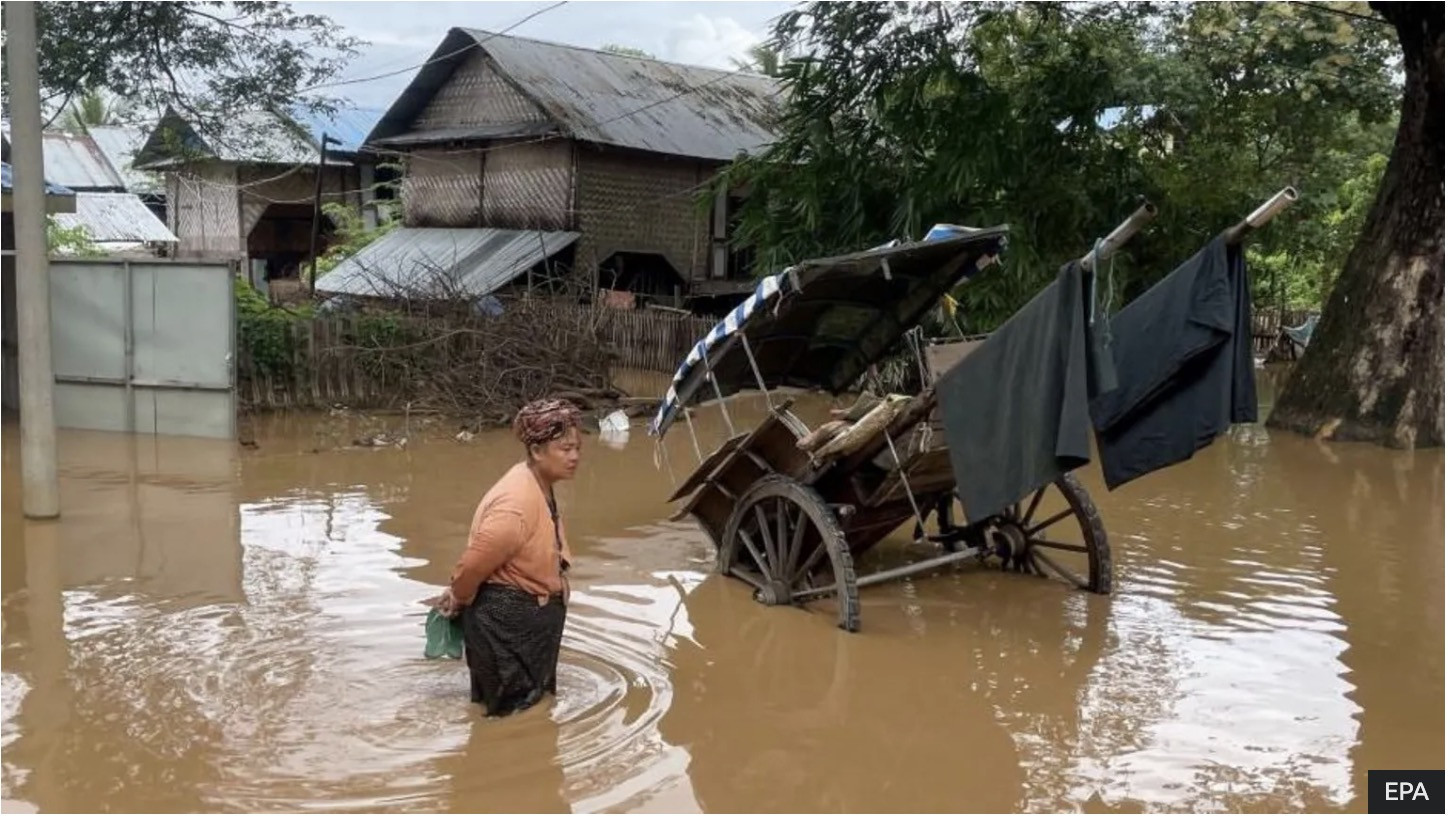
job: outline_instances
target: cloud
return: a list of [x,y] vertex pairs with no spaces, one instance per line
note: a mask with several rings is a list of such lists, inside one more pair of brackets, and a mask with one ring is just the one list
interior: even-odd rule
[[673,23],[666,37],[666,53],[659,56],[678,62],[729,69],[736,68],[730,58],[743,58],[752,47],[761,41],[761,36],[747,29],[731,17],[711,17],[697,13],[686,19]]

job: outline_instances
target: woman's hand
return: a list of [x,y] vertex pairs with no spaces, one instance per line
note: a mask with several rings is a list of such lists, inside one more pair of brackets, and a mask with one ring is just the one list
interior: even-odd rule
[[445,617],[451,619],[457,617],[462,607],[456,599],[451,588],[447,587],[442,594],[435,599],[433,608]]

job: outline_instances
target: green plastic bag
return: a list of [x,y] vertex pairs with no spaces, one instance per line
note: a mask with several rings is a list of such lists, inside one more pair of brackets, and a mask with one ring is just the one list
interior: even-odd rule
[[431,609],[428,614],[426,625],[426,640],[424,656],[429,659],[444,657],[459,659],[463,656],[464,637],[460,620],[447,618],[436,609]]

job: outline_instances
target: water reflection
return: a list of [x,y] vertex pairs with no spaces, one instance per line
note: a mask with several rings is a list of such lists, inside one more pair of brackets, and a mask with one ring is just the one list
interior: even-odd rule
[[[840,633],[831,617],[757,605],[740,585],[713,575],[711,547],[691,522],[670,522],[669,491],[695,464],[687,427],[680,425],[662,450],[637,427],[621,450],[588,445],[586,470],[560,493],[578,560],[557,700],[510,720],[485,721],[467,700],[467,671],[460,662],[422,660],[422,600],[447,578],[479,495],[519,454],[506,433],[455,442],[446,426],[410,418],[407,447],[350,447],[354,438],[402,419],[299,417],[256,421],[257,449],[62,431],[62,520],[35,524],[20,517],[16,431],[4,429],[3,640],[0,786],[6,807],[67,811],[323,810],[508,811],[1200,811],[1365,810],[1365,769],[1444,767],[1443,453],[1322,444],[1253,427],[1240,428],[1190,461],[1108,494],[1090,467],[1080,472],[1103,513],[1115,550],[1117,593],[1108,599],[971,567],[863,591],[863,633]],[[695,432],[707,450],[730,434],[717,408],[696,414]],[[864,571],[906,560],[899,536],[861,559]],[[730,406],[736,429],[755,423],[765,403],[750,397]],[[819,419],[826,402],[808,397],[798,412]]]

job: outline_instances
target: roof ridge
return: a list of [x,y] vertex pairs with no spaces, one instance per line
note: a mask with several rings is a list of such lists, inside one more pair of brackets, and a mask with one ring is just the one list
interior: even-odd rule
[[612,52],[602,48],[595,48],[535,38],[495,32],[480,28],[460,27],[464,31],[473,36],[479,46],[486,47],[486,41],[496,39],[511,39],[541,45],[587,52],[620,59],[628,59],[659,63],[672,66],[712,72],[723,75],[732,75],[769,80],[776,79],[754,71],[741,69],[731,70],[651,56],[645,56]]

